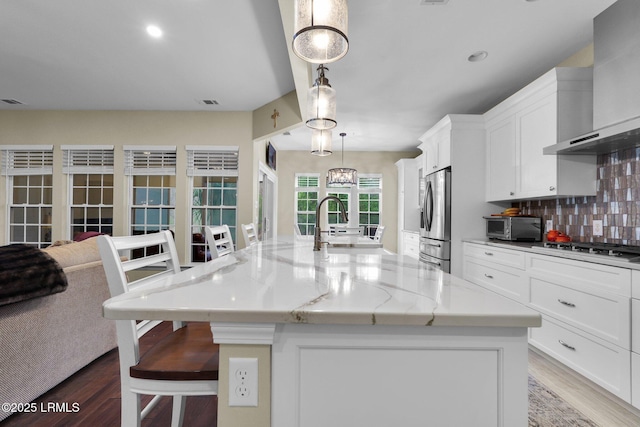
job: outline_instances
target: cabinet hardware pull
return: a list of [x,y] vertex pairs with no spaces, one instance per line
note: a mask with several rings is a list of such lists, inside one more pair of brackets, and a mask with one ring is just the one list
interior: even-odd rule
[[485,250],[484,254],[488,256],[493,256],[494,254],[490,252],[486,252]]
[[512,196],[516,193],[513,192],[508,193]]
[[550,186],[549,189],[549,191],[554,191],[555,189],[555,187],[554,186]]
[[576,348],[566,343],[561,340],[558,340],[559,343],[563,346],[575,352]]
[[575,307],[575,304],[559,299],[558,298],[558,302],[566,306],[573,307]]
[[491,275],[485,273],[484,276],[487,278],[492,279],[495,278]]

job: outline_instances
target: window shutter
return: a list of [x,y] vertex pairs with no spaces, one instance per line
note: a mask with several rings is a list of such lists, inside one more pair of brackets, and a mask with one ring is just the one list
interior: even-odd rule
[[130,147],[124,146],[125,158],[125,175],[176,175],[176,147],[146,147],[142,146],[136,147]]
[[382,180],[381,176],[377,176],[371,175],[369,176],[365,175],[363,176],[359,176],[358,181],[358,189],[381,189],[382,185]]
[[187,147],[187,176],[238,176],[238,147]]
[[304,188],[305,187],[309,187],[314,188],[319,187],[319,175],[298,175],[296,178],[296,187],[300,187]]
[[108,174],[114,172],[114,152],[113,147],[101,148],[67,148],[66,145],[63,149],[63,172],[68,174],[79,173],[87,173]]
[[53,173],[53,146],[26,146],[17,148],[13,147],[9,148],[5,146],[2,150],[2,174],[7,176],[26,175],[45,175]]

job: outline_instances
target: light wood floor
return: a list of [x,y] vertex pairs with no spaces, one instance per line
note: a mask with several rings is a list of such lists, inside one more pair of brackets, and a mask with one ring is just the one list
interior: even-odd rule
[[635,427],[640,426],[640,411],[568,368],[535,349],[530,347],[529,356],[529,371],[535,378],[557,394],[593,421],[603,427]]

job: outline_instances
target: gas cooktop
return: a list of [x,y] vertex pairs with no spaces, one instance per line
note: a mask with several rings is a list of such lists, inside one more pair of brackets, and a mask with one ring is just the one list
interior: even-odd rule
[[600,256],[607,256],[614,257],[622,261],[636,262],[640,262],[640,246],[636,246],[611,243],[572,242],[545,242],[534,245],[533,248],[544,249],[544,252],[569,251],[587,255]]

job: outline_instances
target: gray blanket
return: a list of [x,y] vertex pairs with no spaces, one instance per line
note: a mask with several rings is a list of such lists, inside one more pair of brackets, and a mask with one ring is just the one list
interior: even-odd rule
[[25,244],[13,244],[0,247],[0,306],[64,291],[67,287],[66,277],[62,269],[53,258],[39,249]]

